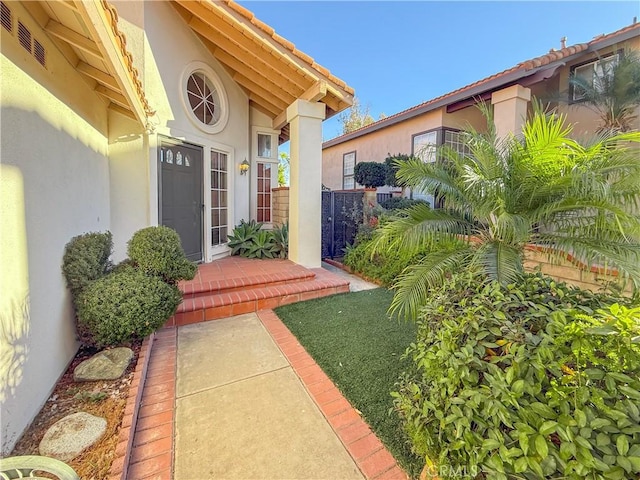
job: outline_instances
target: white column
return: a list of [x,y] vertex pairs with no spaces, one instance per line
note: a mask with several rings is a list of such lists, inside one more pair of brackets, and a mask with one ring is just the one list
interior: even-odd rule
[[494,121],[498,138],[502,138],[506,136],[510,133],[517,135],[521,133],[524,124],[526,120],[528,104],[531,98],[531,89],[517,84],[493,93],[491,98],[491,102],[494,108]]
[[322,176],[322,122],[325,117],[325,105],[321,103],[297,100],[286,109],[287,119],[290,125],[290,179],[289,202],[289,259],[296,263],[309,268],[321,268],[321,198]]

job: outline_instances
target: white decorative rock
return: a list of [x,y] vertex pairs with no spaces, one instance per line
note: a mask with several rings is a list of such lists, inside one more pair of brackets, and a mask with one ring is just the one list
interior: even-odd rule
[[82,362],[74,369],[74,381],[78,382],[83,381],[113,380],[121,378],[133,357],[133,351],[125,346],[102,351],[96,354],[89,359]]
[[94,416],[84,412],[79,412],[67,416],[57,422],[48,429],[40,443],[39,448],[40,455],[51,457],[66,462],[70,461],[99,440],[104,435],[107,425],[106,419]]

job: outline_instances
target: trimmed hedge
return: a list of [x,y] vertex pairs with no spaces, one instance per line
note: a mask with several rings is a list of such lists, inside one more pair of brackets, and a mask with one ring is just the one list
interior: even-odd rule
[[380,201],[380,206],[387,210],[401,210],[409,208],[414,206],[418,204],[425,204],[429,206],[429,203],[423,200],[412,199],[400,197],[392,197],[381,202]]
[[193,279],[198,267],[192,262],[186,259],[181,244],[179,236],[175,230],[164,226],[155,226],[142,229],[134,234],[128,243],[128,253],[129,257],[136,267],[145,273],[161,277],[164,281],[170,284],[175,284],[179,281]]
[[67,286],[70,290],[74,298],[92,282],[107,274],[111,266],[110,258],[113,246],[111,233],[107,231],[103,233],[94,232],[73,237],[66,245],[63,257],[62,271],[65,277]]
[[640,308],[628,308],[611,298],[560,284],[545,276],[528,274],[520,284],[504,287],[496,282],[483,282],[468,274],[460,274],[432,292],[422,312],[417,339],[405,354],[414,362],[412,368],[402,376],[393,395],[415,451],[434,462],[441,477],[451,478],[463,470],[490,479],[525,478],[614,479],[637,478],[640,468]]
[[357,183],[366,187],[367,188],[373,188],[385,185],[387,169],[386,165],[384,163],[374,162],[360,162],[355,165],[354,170],[354,178]]
[[121,271],[99,279],[88,286],[79,296],[76,304],[79,323],[91,336],[94,343],[98,346],[118,345],[136,338],[142,339],[161,327],[168,318],[174,314],[182,299],[181,293],[176,286],[164,282],[159,277],[147,275],[126,265]]

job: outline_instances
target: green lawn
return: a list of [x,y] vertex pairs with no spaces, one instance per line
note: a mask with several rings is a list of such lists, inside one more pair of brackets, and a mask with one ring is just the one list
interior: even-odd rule
[[367,422],[405,470],[413,477],[417,477],[423,465],[422,461],[411,453],[397,414],[389,412],[393,404],[390,394],[399,375],[407,363],[400,359],[406,348],[417,337],[414,323],[401,323],[388,317],[386,313],[394,294],[385,289],[380,289],[344,294],[289,305],[275,309],[277,314],[354,407],[361,411]]

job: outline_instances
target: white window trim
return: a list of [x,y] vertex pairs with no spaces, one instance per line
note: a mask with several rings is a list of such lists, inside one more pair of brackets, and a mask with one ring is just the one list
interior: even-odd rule
[[[229,104],[226,92],[219,76],[210,66],[203,62],[196,61],[188,64],[183,71],[181,76],[179,97],[181,98],[182,104],[187,116],[193,125],[199,129],[209,134],[215,134],[221,132],[227,125],[229,114]],[[187,83],[191,75],[199,72],[203,74],[212,82],[218,93],[221,103],[220,108],[222,111],[220,119],[213,125],[207,125],[201,122],[194,114],[187,96]]]

